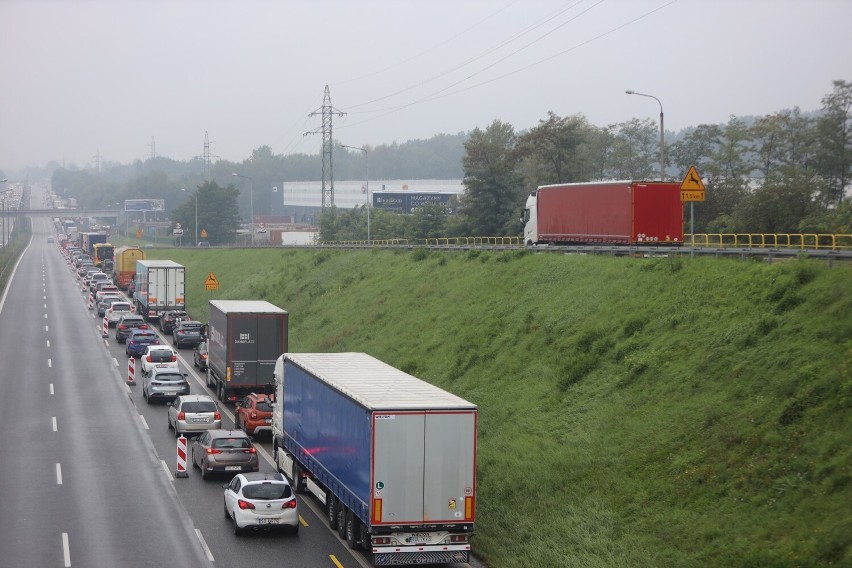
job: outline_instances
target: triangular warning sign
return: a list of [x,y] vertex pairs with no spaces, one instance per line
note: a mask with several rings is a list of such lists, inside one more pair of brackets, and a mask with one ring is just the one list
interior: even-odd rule
[[205,288],[209,290],[218,290],[219,285],[218,280],[213,272],[210,272],[205,283]]
[[683,191],[705,191],[705,187],[695,167],[696,166],[690,166],[689,170],[688,170],[680,188]]

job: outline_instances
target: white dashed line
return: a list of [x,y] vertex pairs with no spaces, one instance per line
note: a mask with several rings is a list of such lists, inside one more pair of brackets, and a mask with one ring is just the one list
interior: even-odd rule
[[46,344],[47,348],[50,348],[50,341],[48,340],[46,340]]
[[52,360],[49,358],[48,357],[47,364],[48,362],[48,367],[51,368],[52,366]]
[[64,567],[71,567],[70,553],[70,549],[68,539],[68,533],[62,533],[63,550],[64,560]]
[[143,425],[146,430],[149,430],[149,427],[146,420],[144,416],[140,414],[139,416],[141,421],[142,421]]
[[62,480],[61,465],[58,463],[56,463],[56,473],[57,483],[58,485],[62,485]]
[[174,480],[174,477],[168,466],[164,460],[160,460],[163,468],[170,480]]
[[58,430],[57,420],[56,417],[52,417],[52,427],[54,432],[57,432]]
[[196,528],[195,531],[202,547],[207,557],[210,562],[214,562],[214,558],[209,548],[206,543],[205,539],[204,539],[200,530]]
[[49,385],[50,389],[50,394],[53,395],[54,395],[54,387],[52,383]]

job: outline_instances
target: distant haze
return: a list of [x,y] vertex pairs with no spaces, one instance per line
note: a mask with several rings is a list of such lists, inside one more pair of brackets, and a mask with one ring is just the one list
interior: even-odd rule
[[663,104],[667,131],[699,124],[727,122],[729,116],[763,115],[798,106],[804,111],[818,110],[834,79],[852,80],[852,0],[305,0],[147,0],[0,0],[0,170],[10,171],[55,160],[61,164],[128,163],[157,155],[184,161],[203,154],[205,132],[209,133],[211,155],[233,161],[246,160],[254,149],[267,144],[276,154],[319,153],[322,136],[303,134],[321,127],[321,116],[307,116],[321,109],[324,87],[329,84],[333,107],[349,114],[333,117],[334,138],[352,146],[376,145],[466,131],[500,119],[520,130],[532,127],[550,111],[562,116],[582,113],[595,125],[604,126],[637,117],[659,120],[659,105],[651,98],[625,95],[626,88],[656,96]]

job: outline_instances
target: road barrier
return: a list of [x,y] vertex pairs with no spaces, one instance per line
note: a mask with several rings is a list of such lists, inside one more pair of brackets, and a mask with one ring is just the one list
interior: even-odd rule
[[187,445],[187,438],[182,435],[177,438],[177,461],[175,475],[176,478],[188,478],[188,473],[186,467]]
[[135,358],[131,356],[128,361],[128,372],[127,385],[136,385],[135,378]]
[[108,329],[108,319],[106,316],[103,318],[102,325],[102,336],[103,338],[107,338],[109,334]]
[[94,297],[93,293],[91,293],[89,294],[88,303],[88,309],[93,309],[94,301]]

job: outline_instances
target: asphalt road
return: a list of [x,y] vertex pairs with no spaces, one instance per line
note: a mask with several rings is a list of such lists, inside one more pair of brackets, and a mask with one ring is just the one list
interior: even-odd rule
[[[142,396],[141,375],[137,365],[135,386],[128,385],[128,360],[124,344],[116,344],[112,327],[107,338],[102,337],[102,320],[87,305],[88,294],[63,258],[58,243],[46,242],[55,232],[50,218],[33,218],[33,237],[0,301],[0,436],[0,476],[10,482],[0,505],[0,566],[51,568],[55,566],[109,567],[174,566],[284,567],[353,568],[372,565],[363,552],[353,552],[327,525],[320,503],[309,495],[299,497],[300,530],[298,536],[282,533],[260,533],[237,537],[223,514],[223,486],[229,478],[202,480],[199,471],[187,463],[188,478],[176,478],[177,455],[175,433],[167,427],[166,404],[148,404]],[[209,394],[203,375],[193,368],[193,351],[185,348],[178,353],[181,370],[187,373],[193,394]],[[274,471],[269,438],[256,439],[262,471]],[[221,405],[223,429],[233,426],[233,406]]]

